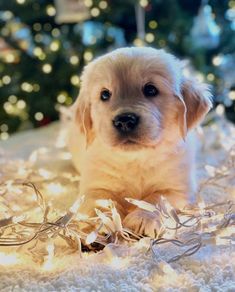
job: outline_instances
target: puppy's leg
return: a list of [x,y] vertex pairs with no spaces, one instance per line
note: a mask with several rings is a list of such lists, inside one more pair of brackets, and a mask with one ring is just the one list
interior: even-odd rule
[[80,205],[79,212],[83,214],[87,215],[90,217],[96,216],[95,209],[96,208],[102,211],[106,211],[109,209],[104,205],[106,204],[102,204],[102,200],[108,202],[108,200],[111,200],[114,204],[116,208],[122,219],[124,218],[125,211],[122,206],[118,201],[117,197],[116,196],[113,192],[101,189],[90,189],[82,193],[85,194],[84,202]]
[[[125,227],[130,229],[137,233],[145,235],[152,237],[156,237],[161,226],[160,220],[157,212],[150,212],[137,208],[128,214],[125,218],[123,223]],[[185,196],[175,191],[167,191],[163,192],[158,192],[150,195],[142,199],[145,201],[155,205],[159,202],[160,196],[164,196],[169,202],[174,207],[178,209],[183,208],[186,204]]]

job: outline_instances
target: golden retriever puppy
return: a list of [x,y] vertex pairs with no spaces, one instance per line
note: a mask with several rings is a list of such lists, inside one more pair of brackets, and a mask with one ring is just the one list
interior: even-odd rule
[[119,49],[98,58],[85,67],[81,79],[82,83],[79,96],[73,106],[74,116],[69,133],[68,145],[72,155],[74,164],[81,176],[80,187],[80,195],[85,195],[85,201],[80,211],[85,213],[92,214],[100,199],[113,199],[124,221],[125,226],[138,232],[141,226],[141,233],[152,236],[158,227],[156,222],[147,212],[137,209],[125,200],[126,196],[156,204],[161,195],[165,196],[174,207],[181,208],[186,205],[195,193],[196,189],[194,167],[194,144],[191,130],[199,123],[211,107],[211,96],[206,85],[198,84],[195,80],[182,77],[182,63],[173,56],[164,51],[151,48],[138,48],[132,47]]

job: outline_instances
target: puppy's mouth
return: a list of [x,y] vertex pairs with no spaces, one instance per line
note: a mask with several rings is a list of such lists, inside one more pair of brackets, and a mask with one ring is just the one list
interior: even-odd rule
[[127,139],[125,140],[120,144],[125,145],[133,145],[140,144],[138,142],[130,139]]
[[139,139],[136,138],[136,139],[128,137],[124,138],[126,139],[120,139],[118,144],[116,146],[120,148],[122,148],[126,150],[139,150],[147,147],[151,147],[155,146],[151,143],[148,143]]

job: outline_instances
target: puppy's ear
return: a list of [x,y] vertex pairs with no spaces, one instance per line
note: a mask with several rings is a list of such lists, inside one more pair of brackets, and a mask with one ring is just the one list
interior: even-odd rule
[[182,83],[181,88],[181,92],[180,101],[182,102],[183,116],[181,120],[182,127],[181,131],[184,137],[187,131],[197,126],[205,116],[212,107],[212,96],[209,89],[209,85],[199,83],[194,79],[187,79],[185,78]]
[[81,132],[85,135],[86,139],[86,146],[88,147],[92,142],[94,138],[93,127],[92,129],[91,109],[91,105],[88,96],[83,88],[81,88],[79,95],[74,105],[73,104],[74,110],[74,116],[75,122],[78,126],[79,127]]

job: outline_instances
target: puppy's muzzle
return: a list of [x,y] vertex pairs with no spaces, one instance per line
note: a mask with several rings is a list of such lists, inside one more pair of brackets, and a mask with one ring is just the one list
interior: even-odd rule
[[113,122],[113,126],[117,129],[118,132],[123,133],[129,133],[133,131],[138,125],[139,123],[140,117],[134,113],[123,113],[121,114],[116,116],[112,122]]

